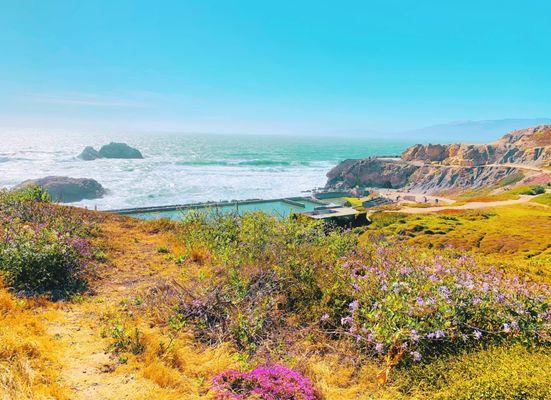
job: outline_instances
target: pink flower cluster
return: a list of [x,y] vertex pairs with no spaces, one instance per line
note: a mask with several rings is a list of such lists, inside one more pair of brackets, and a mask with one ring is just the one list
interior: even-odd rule
[[260,366],[250,372],[241,372],[234,370],[228,370],[216,375],[213,379],[213,384],[212,388],[215,394],[217,399],[234,400],[243,400],[251,398],[257,398],[265,400],[316,400],[317,398],[311,381],[299,373],[293,370],[278,364]]

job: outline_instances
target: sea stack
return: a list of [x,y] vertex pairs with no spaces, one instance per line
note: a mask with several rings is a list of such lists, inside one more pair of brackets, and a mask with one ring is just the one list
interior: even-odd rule
[[107,145],[102,146],[99,151],[99,155],[104,158],[132,159],[143,159],[143,156],[139,150],[129,146],[125,143],[120,143],[112,142]]
[[84,148],[84,149],[78,157],[79,158],[86,161],[89,161],[101,158],[101,156],[97,150],[95,150],[92,146],[88,146]]
[[109,144],[102,146],[99,151],[95,150],[92,146],[87,146],[81,153],[78,157],[79,158],[86,161],[89,161],[102,158],[115,159],[142,159],[144,158],[142,154],[139,150],[128,145],[125,143],[110,142]]

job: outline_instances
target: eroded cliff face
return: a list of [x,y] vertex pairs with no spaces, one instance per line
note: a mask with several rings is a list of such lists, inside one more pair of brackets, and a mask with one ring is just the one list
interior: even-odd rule
[[525,175],[520,169],[512,167],[490,166],[460,167],[437,167],[430,165],[426,165],[419,168],[410,178],[408,182],[404,187],[414,192],[429,193],[458,189],[473,189],[493,186],[507,177],[514,175],[519,181]]
[[527,173],[534,173],[537,169],[551,166],[551,125],[546,125],[514,131],[489,144],[452,144],[448,145],[434,144],[420,144],[410,147],[402,154],[401,159],[373,158],[358,160],[347,160],[333,168],[328,174],[327,187],[343,189],[356,187],[405,188],[426,193],[444,190],[475,188],[494,185],[515,173],[518,178]]
[[348,160],[338,165],[327,174],[328,178],[327,187],[343,189],[352,188],[357,186],[390,188],[401,187],[407,184],[410,176],[420,168],[415,165],[400,161],[376,158],[368,158],[359,160]]
[[425,145],[419,144],[408,148],[402,155],[402,159],[406,161],[440,163],[444,165],[475,166],[489,164],[519,163],[537,166],[547,166],[551,161],[551,125],[546,125],[514,131],[505,135],[495,142],[488,144],[463,144],[437,145],[429,144]]

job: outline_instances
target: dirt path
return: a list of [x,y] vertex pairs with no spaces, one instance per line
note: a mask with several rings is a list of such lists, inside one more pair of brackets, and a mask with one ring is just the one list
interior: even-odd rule
[[487,164],[483,166],[505,167],[507,167],[521,169],[534,171],[539,172],[543,172],[547,173],[550,171],[545,170],[545,169],[534,166],[512,163],[505,163],[501,164]]
[[136,229],[136,222],[122,218],[102,226],[102,230],[111,238],[116,238],[109,242],[107,252],[109,263],[101,274],[102,280],[93,284],[96,294],[85,298],[82,302],[69,304],[58,310],[55,320],[48,322],[48,332],[57,344],[58,352],[58,360],[61,366],[60,377],[60,384],[71,392],[70,400],[109,400],[154,398],[156,385],[133,371],[118,371],[119,363],[107,350],[108,340],[101,337],[100,327],[102,314],[110,307],[118,304],[122,299],[130,297],[139,289],[154,283],[161,273],[168,274],[174,271],[174,263],[169,263],[157,250],[161,242],[166,244],[161,235]]
[[519,199],[508,200],[487,202],[472,202],[456,206],[426,207],[427,208],[415,207],[405,207],[395,211],[409,214],[418,214],[436,212],[446,210],[461,210],[480,209],[492,207],[512,205],[517,204],[524,203],[528,202],[534,198],[534,196],[529,196],[521,195]]
[[136,399],[144,396],[154,390],[154,385],[149,381],[133,373],[115,373],[117,363],[106,350],[108,344],[106,340],[101,338],[98,329],[98,315],[94,312],[84,311],[86,304],[67,307],[68,309],[61,311],[61,319],[57,322],[50,325],[48,331],[58,341],[60,353],[58,361],[61,366],[60,379],[61,386],[69,390],[71,399],[87,400],[110,399]]
[[421,203],[426,199],[429,203],[452,204],[456,201],[455,200],[441,196],[427,195],[429,194],[422,193],[405,191],[397,189],[373,189],[378,192],[380,196],[387,198],[395,202],[398,199],[404,201],[404,197],[415,197],[417,202]]

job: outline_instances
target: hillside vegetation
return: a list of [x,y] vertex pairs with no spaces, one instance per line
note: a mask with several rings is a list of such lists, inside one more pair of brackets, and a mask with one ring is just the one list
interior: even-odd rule
[[0,270],[4,283],[0,293],[0,390],[5,399],[180,399],[184,398],[253,399],[542,399],[550,397],[551,357],[549,350],[549,210],[537,203],[455,214],[407,215],[386,213],[374,216],[373,225],[352,231],[329,229],[318,223],[275,218],[262,213],[240,215],[190,214],[180,222],[161,220],[150,222],[52,205],[40,190],[30,188],[20,192],[3,192],[0,196],[0,211],[5,222],[0,225]]

